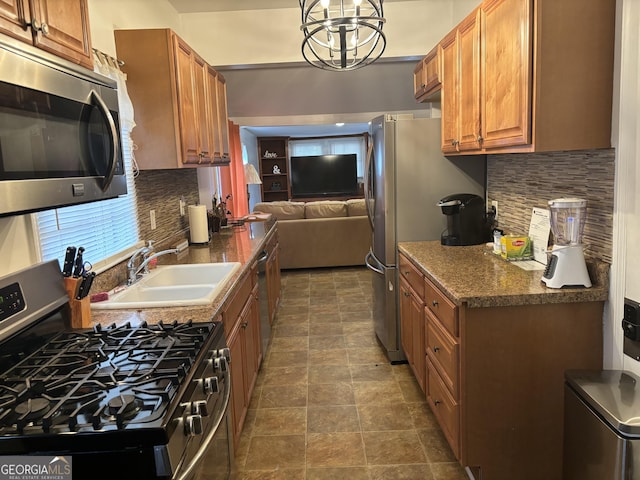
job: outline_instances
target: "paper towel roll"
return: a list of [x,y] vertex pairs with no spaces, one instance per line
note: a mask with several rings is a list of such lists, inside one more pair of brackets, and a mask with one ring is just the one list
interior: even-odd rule
[[209,240],[209,236],[206,205],[189,205],[188,209],[190,230],[190,242],[195,244],[200,243],[207,243]]

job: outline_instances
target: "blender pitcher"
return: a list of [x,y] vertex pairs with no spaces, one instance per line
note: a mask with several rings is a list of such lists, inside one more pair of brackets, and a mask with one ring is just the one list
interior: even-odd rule
[[551,213],[550,225],[554,236],[554,245],[541,281],[549,288],[558,288],[574,286],[592,287],[583,253],[582,237],[586,216],[586,200],[577,198],[559,198],[548,202]]
[[549,203],[551,214],[551,228],[554,235],[555,244],[560,245],[580,245],[582,241],[582,237],[586,215],[586,207],[587,201],[583,199],[573,198],[562,198],[550,201]]

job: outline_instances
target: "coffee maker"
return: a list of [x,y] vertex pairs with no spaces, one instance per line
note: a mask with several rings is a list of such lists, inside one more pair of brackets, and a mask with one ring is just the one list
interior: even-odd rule
[[491,228],[491,221],[487,219],[484,200],[479,196],[473,194],[463,193],[459,193],[446,196],[440,200],[437,206],[441,207],[442,213],[446,215],[447,223],[447,228],[441,235],[441,245],[457,246],[474,245],[481,244],[489,240],[489,236]]

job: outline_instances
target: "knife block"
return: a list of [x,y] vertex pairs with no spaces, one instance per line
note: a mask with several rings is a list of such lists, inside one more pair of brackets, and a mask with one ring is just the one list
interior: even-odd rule
[[71,314],[71,318],[70,320],[72,328],[86,328],[91,327],[91,315],[90,298],[88,295],[80,300],[75,299],[77,292],[83,278],[75,278],[65,277],[64,280],[65,288],[68,294]]

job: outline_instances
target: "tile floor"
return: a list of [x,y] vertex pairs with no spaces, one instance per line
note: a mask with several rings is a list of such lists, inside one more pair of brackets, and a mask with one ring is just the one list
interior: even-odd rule
[[332,479],[367,480],[466,480],[467,476],[455,460],[407,365],[390,365],[375,339],[371,313],[372,293],[370,272],[364,268],[343,268],[282,272],[282,298],[269,351],[264,360],[236,454],[234,480],[268,479],[275,480],[317,480]]

